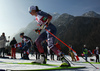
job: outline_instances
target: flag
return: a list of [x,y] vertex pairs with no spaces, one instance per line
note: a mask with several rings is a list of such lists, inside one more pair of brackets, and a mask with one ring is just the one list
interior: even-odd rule
[[22,47],[21,41],[20,43],[15,44],[14,46],[15,48],[18,47]]

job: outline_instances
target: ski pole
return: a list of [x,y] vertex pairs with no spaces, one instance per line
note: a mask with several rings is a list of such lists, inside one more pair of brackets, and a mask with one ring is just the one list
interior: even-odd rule
[[[87,62],[97,69],[100,69],[98,68],[88,61]],[[86,61],[83,57],[82,55],[82,58]]]
[[46,29],[45,30],[47,31],[53,36],[61,42],[66,46],[69,48],[75,53],[77,60],[78,62],[79,59],[77,55],[75,50],[74,50],[69,46],[57,37],[49,31]]

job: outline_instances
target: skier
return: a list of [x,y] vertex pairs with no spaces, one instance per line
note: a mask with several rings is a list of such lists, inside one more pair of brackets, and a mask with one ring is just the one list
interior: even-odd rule
[[[44,50],[41,44],[44,40],[47,40],[48,42],[48,47],[58,56],[60,56],[63,63],[64,64],[66,64],[66,66],[70,66],[70,63],[66,60],[64,56],[59,49],[54,46],[54,42],[55,38],[49,33],[50,32],[44,31],[36,40],[35,42],[38,49],[41,54],[41,60],[36,61],[36,62],[40,61],[40,63],[42,63],[46,64],[47,59],[46,58],[44,54]],[[48,30],[55,35],[57,31],[56,27],[50,22],[52,20],[52,16],[51,15],[40,10],[39,10],[38,6],[33,6],[29,7],[29,13],[33,16],[35,16],[36,20],[39,24],[38,24],[40,27],[40,29],[36,29],[36,31],[35,29],[36,33],[40,33],[42,29],[47,29]]]
[[30,38],[26,36],[24,36],[24,33],[20,33],[20,36],[26,44],[23,48],[23,52],[24,52],[22,59],[29,59],[28,55],[29,57],[29,49],[31,46],[31,42],[32,42],[31,38]]

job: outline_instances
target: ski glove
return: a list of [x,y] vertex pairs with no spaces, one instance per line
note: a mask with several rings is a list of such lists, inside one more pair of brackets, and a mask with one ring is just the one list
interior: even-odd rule
[[37,34],[41,34],[40,33],[42,29],[37,29],[39,28],[35,29],[35,31]]
[[41,24],[40,29],[46,29],[44,28],[48,27],[48,23],[42,25]]

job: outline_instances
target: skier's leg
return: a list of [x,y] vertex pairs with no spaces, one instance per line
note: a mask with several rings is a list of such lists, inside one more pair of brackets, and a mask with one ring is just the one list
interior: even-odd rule
[[27,49],[27,51],[26,56],[27,54],[26,58],[29,59],[29,49]]
[[36,40],[35,42],[39,52],[42,53],[44,53],[44,50],[41,44],[41,42],[47,39],[47,37],[46,32],[43,32]]
[[26,59],[27,55],[27,49],[28,51],[27,43],[23,50],[24,52],[23,51],[23,55],[22,59]]
[[[61,51],[54,45],[54,42],[55,38],[48,32],[47,31],[47,36],[48,44],[49,48],[58,56],[60,56],[62,61],[64,64],[60,66],[70,66],[70,64],[65,58]],[[56,31],[55,33],[54,30],[48,29],[49,31],[55,35]]]
[[37,38],[35,42],[39,52],[40,52],[41,56],[41,58],[40,59],[35,61],[34,63],[41,63],[46,64],[46,60],[47,60],[44,54],[44,50],[41,44],[41,42],[47,39],[46,31],[44,32]]
[[[54,42],[55,38],[48,32],[47,33],[46,31],[47,35],[48,46],[56,55],[60,56],[61,55],[61,51],[54,45]],[[56,30],[55,32],[50,29],[47,29],[54,34],[56,34]]]

